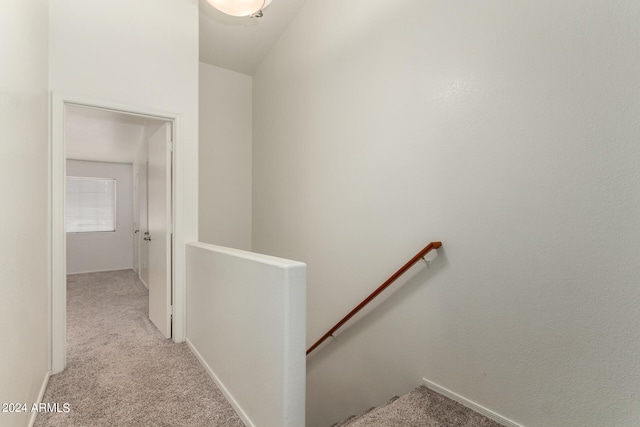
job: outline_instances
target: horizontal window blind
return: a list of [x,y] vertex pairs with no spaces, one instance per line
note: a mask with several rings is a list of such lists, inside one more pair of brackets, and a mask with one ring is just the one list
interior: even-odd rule
[[116,179],[67,176],[66,181],[65,223],[67,232],[103,232],[116,231]]

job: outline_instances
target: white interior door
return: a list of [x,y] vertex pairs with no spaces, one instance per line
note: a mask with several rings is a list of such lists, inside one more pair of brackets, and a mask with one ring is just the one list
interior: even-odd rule
[[148,148],[147,186],[148,196],[148,230],[144,237],[148,246],[149,302],[149,318],[165,337],[170,338],[171,332],[171,232],[171,125],[166,123],[150,137]]
[[134,224],[133,247],[133,267],[134,271],[140,275],[140,241],[141,243],[140,235],[141,235],[140,231],[139,210],[140,210],[139,195],[139,185],[140,173],[138,172],[133,179],[133,212]]
[[[139,276],[148,289],[149,285],[148,262],[149,258],[148,254],[149,246],[147,241],[142,240],[144,233],[149,231],[148,224],[148,202],[147,179],[147,160],[144,163],[140,165],[140,171],[138,175],[138,185],[139,191],[138,195],[139,205],[139,214],[138,218],[140,231],[137,235],[140,242],[139,253]],[[144,153],[148,156],[148,150]]]

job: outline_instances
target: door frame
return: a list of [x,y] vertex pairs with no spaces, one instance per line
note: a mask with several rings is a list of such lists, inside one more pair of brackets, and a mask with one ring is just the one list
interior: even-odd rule
[[[167,187],[172,187],[173,177],[173,136],[172,123],[164,122],[162,126],[147,138],[147,164],[146,171],[147,183],[146,187],[147,199],[146,206],[147,221],[145,235],[151,239],[147,242],[148,258],[149,319],[165,337],[172,338],[172,316],[171,312],[172,302],[171,292],[167,292],[167,282],[172,283],[171,275],[166,275],[166,266],[172,264],[173,234],[171,229],[172,219],[172,191],[167,191]],[[156,182],[154,170],[158,170],[158,159],[163,166],[161,175],[162,181]],[[159,212],[161,213],[160,218],[164,217],[164,221],[157,221]],[[160,230],[155,229],[158,224],[164,224]],[[162,274],[162,280],[158,280],[157,274]],[[162,202],[158,205],[158,199]]]
[[150,109],[112,103],[104,101],[60,94],[53,91],[51,99],[51,143],[49,148],[50,166],[50,183],[49,194],[50,226],[49,245],[50,249],[49,282],[49,291],[50,329],[49,334],[50,364],[49,369],[52,374],[62,372],[66,366],[66,237],[64,226],[64,218],[66,170],[65,131],[65,106],[70,105],[107,110],[168,121],[172,123],[173,145],[172,186],[171,190],[172,196],[171,210],[173,238],[171,248],[171,265],[172,299],[174,307],[173,322],[173,342],[184,342],[185,320],[185,311],[175,308],[184,307],[185,283],[181,273],[176,271],[176,241],[180,241],[178,234],[181,230],[177,225],[182,223],[182,209],[176,208],[181,197],[180,186],[176,183],[180,179],[183,168],[180,155],[181,115]]

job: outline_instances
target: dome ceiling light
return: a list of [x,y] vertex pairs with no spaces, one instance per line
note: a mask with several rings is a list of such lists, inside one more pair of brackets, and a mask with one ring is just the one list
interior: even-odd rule
[[246,16],[259,18],[263,16],[263,9],[267,7],[271,2],[271,0],[206,0],[211,6],[224,13],[232,16],[241,17],[246,17]]

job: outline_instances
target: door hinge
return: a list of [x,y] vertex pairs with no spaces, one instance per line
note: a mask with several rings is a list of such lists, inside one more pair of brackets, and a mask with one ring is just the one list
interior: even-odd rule
[[174,309],[172,304],[169,308],[170,314],[172,317],[174,313]]
[[173,152],[173,142],[171,141],[167,141],[167,149],[169,152]]

